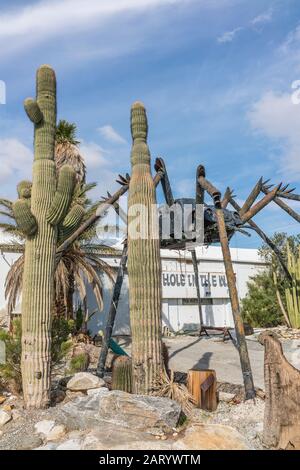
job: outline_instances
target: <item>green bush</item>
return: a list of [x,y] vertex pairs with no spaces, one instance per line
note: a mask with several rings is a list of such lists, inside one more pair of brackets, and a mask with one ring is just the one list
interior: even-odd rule
[[255,276],[248,283],[248,292],[246,297],[241,302],[243,320],[254,327],[273,327],[282,323],[283,319],[282,313],[278,304],[276,296],[276,291],[271,273],[268,269],[266,271]]
[[11,331],[9,332],[3,329],[0,329],[0,341],[3,341],[5,344],[5,348],[6,360],[5,364],[0,364],[0,380],[4,388],[7,388],[14,393],[20,393],[22,389],[21,366],[21,323],[20,319],[13,320]]
[[[17,319],[12,322],[11,332],[0,328],[0,340],[5,343],[6,353],[6,360],[5,364],[0,364],[0,380],[3,387],[8,389],[15,393],[20,393],[22,389],[21,364],[21,319]],[[53,321],[52,326],[52,344],[51,353],[52,367],[54,367],[61,362],[68,352],[69,352],[72,345],[71,336],[75,329],[75,321],[55,317]]]
[[86,371],[89,365],[89,357],[87,353],[81,353],[71,358],[69,366],[69,373],[72,374],[83,371]]

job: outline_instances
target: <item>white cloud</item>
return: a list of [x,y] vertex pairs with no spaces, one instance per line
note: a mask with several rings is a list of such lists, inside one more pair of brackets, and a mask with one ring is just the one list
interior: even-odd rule
[[93,142],[86,142],[82,141],[80,147],[80,151],[85,160],[86,166],[87,164],[87,169],[92,168],[100,167],[108,165],[108,161],[107,161],[105,156],[108,152],[103,149],[102,147],[97,144]]
[[223,34],[217,38],[217,42],[220,43],[228,43],[233,41],[238,33],[243,29],[242,27],[238,27],[231,31],[228,31]]
[[262,96],[259,101],[254,104],[248,115],[253,129],[260,132],[275,142],[276,150],[280,152],[279,162],[279,168],[284,177],[288,177],[292,181],[297,181],[300,177],[300,105],[293,104],[291,94],[277,94],[271,91]]
[[268,23],[272,21],[274,12],[272,8],[271,8],[266,11],[255,17],[251,22],[252,25],[256,26],[260,26],[264,24]]
[[177,3],[181,3],[188,0],[115,0],[111,1],[103,0],[44,0],[32,4],[19,9],[15,9],[5,12],[0,15],[0,38],[7,39],[25,36],[29,35],[42,38],[56,35],[80,29],[90,29],[92,26],[99,25],[99,21],[105,22],[108,17],[119,14],[136,10],[141,10]]
[[17,139],[13,138],[5,138],[0,140],[0,158],[1,164],[0,181],[5,182],[9,178],[13,176],[17,172],[21,172],[23,179],[29,177],[31,173],[31,168],[33,157],[32,151]]
[[300,23],[296,28],[291,31],[290,31],[285,40],[281,45],[279,49],[282,53],[291,55],[289,54],[296,52],[300,53],[299,52],[300,48]]
[[114,143],[121,144],[125,144],[127,143],[125,139],[110,125],[106,125],[99,128],[98,129],[98,130],[102,136],[103,137],[108,141]]

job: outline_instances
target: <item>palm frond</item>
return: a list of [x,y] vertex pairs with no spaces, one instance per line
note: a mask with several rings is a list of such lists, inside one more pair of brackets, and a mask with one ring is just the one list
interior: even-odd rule
[[7,305],[9,315],[14,311],[22,290],[23,279],[24,263],[25,258],[23,254],[14,262],[9,271],[6,278],[5,283],[5,297],[8,301],[8,307]]
[[68,142],[74,145],[78,145],[80,143],[76,138],[77,127],[75,123],[71,123],[65,120],[60,120],[58,124],[57,123],[55,139],[56,143],[61,143]]
[[5,253],[23,253],[25,249],[24,244],[16,242],[11,242],[13,243],[1,243],[0,246],[0,252]]
[[0,215],[11,218],[11,219],[15,220],[14,214],[12,212],[4,211],[0,210]]
[[25,237],[23,233],[16,225],[9,223],[0,222],[0,229],[1,229],[6,233],[8,233],[24,241]]
[[13,207],[13,202],[10,200],[2,198],[0,198],[0,206],[2,206],[12,211]]
[[79,184],[85,181],[86,173],[86,168],[83,157],[82,157],[77,146],[69,142],[65,141],[66,142],[57,143],[55,147],[55,161],[57,170],[60,170],[61,167],[66,164],[71,165],[74,169],[76,173],[76,179]]

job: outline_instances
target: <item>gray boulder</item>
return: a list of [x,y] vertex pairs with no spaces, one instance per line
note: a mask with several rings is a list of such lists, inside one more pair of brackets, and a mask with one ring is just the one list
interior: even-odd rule
[[120,391],[110,391],[103,387],[97,393],[93,393],[83,397],[78,398],[65,404],[61,408],[60,420],[70,429],[99,429],[99,426],[104,426],[110,423],[121,428],[143,431],[149,433],[156,434],[160,430],[167,432],[171,432],[177,425],[181,411],[180,405],[174,401],[167,398],[148,396],[133,395]]
[[158,429],[168,432],[177,426],[181,410],[180,404],[170,399],[161,397],[133,395],[120,391],[115,390],[102,397],[99,403],[99,413],[102,419],[115,425],[154,433]]
[[104,386],[105,384],[104,380],[90,373],[86,372],[80,372],[76,374],[68,381],[67,385],[67,389],[73,391],[86,391],[92,389],[98,388]]

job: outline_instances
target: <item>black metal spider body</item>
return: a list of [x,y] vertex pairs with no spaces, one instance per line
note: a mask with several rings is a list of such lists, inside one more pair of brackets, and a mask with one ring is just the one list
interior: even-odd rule
[[[166,204],[159,206],[159,223],[161,244],[161,248],[178,249],[184,248],[186,244],[196,241],[195,231],[196,225],[195,221],[196,207],[196,200],[192,198],[183,198],[175,200],[170,212],[170,207]],[[220,240],[215,209],[213,205],[204,204],[203,207],[203,244],[208,245],[220,242]],[[236,231],[238,231],[243,224],[238,212],[224,208],[223,211],[228,239],[230,240]],[[163,226],[167,227],[169,222],[170,228],[169,238],[166,238],[163,233]],[[181,233],[176,233],[175,224],[179,227],[182,227]]]

